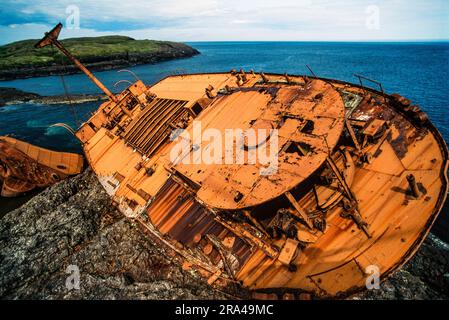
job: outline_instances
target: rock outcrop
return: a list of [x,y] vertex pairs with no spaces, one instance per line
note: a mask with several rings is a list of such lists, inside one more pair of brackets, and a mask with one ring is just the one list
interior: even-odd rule
[[74,104],[83,103],[102,100],[106,100],[107,96],[103,94],[74,94],[64,95],[42,96],[38,94],[29,92],[22,91],[14,88],[4,87],[0,87],[0,107],[6,105],[24,103],[29,103],[50,105],[57,104]]
[[[0,221],[0,297],[4,299],[166,299],[225,298],[225,295],[213,290],[193,274],[185,271],[172,262],[170,257],[158,246],[145,236],[139,226],[122,217],[112,206],[109,198],[89,170],[76,177],[61,182],[45,190],[20,208],[8,213]],[[67,290],[66,282],[71,273],[66,273],[68,266],[76,266],[80,273],[80,289]]]
[[0,107],[5,105],[6,104],[11,103],[16,101],[19,102],[27,102],[33,99],[39,98],[41,96],[39,95],[34,93],[26,92],[19,90],[15,88],[5,87],[0,87]]

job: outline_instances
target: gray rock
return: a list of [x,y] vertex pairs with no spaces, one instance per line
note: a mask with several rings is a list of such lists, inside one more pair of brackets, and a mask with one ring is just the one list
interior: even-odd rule
[[10,102],[17,101],[23,102],[30,101],[30,100],[40,98],[40,95],[34,93],[26,92],[19,90],[15,88],[5,87],[0,87],[0,107],[1,107]]
[[[4,299],[198,299],[225,298],[226,296],[207,286],[204,281],[194,274],[184,271],[170,259],[167,253],[148,238],[138,225],[126,219],[112,207],[111,201],[89,169],[79,176],[61,182],[45,190],[20,208],[5,215],[0,221],[0,297]],[[78,267],[80,276],[79,289],[67,290],[66,280],[72,273],[65,272],[70,264]]]

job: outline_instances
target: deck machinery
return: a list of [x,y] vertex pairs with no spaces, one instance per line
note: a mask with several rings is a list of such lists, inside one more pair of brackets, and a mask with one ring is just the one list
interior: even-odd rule
[[[139,80],[117,95],[111,93],[56,40],[62,25],[57,25],[36,46],[55,45],[88,75],[110,98],[75,132],[91,167],[119,210],[126,216],[139,222],[153,240],[163,245],[183,267],[202,276],[210,285],[231,290],[244,287],[256,298],[282,298],[289,299],[343,297],[366,288],[367,277],[378,271],[382,280],[411,258],[425,238],[441,209],[447,193],[448,152],[444,140],[420,108],[398,94],[391,95],[360,85],[316,77],[258,73],[232,70],[224,73],[170,75],[149,87]],[[269,135],[256,141],[244,140],[240,145],[235,138],[233,150],[242,152],[244,160],[225,162],[226,151],[211,147],[213,140],[225,140],[229,129],[245,131],[264,128],[277,133],[276,168],[267,174],[267,163],[249,160],[249,154],[269,144],[273,137]],[[188,140],[189,149],[178,151],[180,140],[194,135],[198,124],[203,132],[214,129],[213,138]],[[213,161],[206,161],[198,155],[209,151]]]

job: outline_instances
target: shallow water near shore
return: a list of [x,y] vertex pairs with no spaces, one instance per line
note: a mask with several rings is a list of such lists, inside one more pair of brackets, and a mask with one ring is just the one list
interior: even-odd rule
[[8,198],[0,197],[0,218],[1,218],[7,213],[19,207],[27,202],[41,191],[37,190],[32,192],[28,194],[21,196],[12,198]]

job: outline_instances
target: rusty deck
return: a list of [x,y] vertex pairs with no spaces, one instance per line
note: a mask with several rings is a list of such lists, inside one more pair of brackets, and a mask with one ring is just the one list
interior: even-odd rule
[[[344,82],[300,76],[233,72],[227,73],[170,76],[147,88],[140,80],[117,96],[116,100],[103,103],[95,114],[77,132],[87,158],[102,184],[124,214],[141,222],[152,234],[178,253],[212,285],[225,286],[236,282],[252,290],[270,292],[306,292],[319,297],[345,295],[365,288],[366,267],[376,265],[384,278],[408,260],[420,245],[438,214],[446,196],[448,159],[446,147],[440,135],[420,110],[404,98],[390,95]],[[224,135],[227,128],[249,129],[252,125],[279,129],[279,169],[275,175],[259,175],[260,164],[184,164],[169,157],[175,142],[170,141],[170,133],[177,128],[192,131],[192,120],[201,122],[203,128],[216,128]],[[193,149],[182,157],[195,156]],[[310,147],[305,151],[297,145]],[[207,149],[207,143],[198,147]]]

